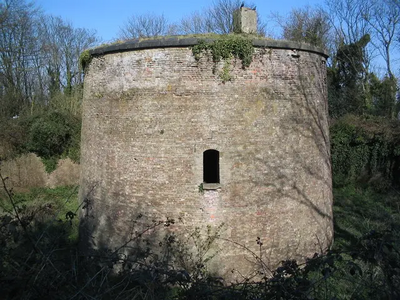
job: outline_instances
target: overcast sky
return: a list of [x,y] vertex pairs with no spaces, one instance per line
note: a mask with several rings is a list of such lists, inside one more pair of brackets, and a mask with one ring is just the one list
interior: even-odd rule
[[[104,42],[111,41],[117,37],[120,28],[130,16],[149,13],[162,14],[172,22],[179,22],[183,17],[188,16],[195,11],[200,11],[204,8],[209,7],[213,2],[213,0],[153,0],[36,0],[35,2],[42,8],[45,13],[60,17],[72,23],[73,27],[92,29],[96,30],[98,35]],[[249,0],[256,5],[259,16],[263,21],[268,21],[268,17],[273,11],[284,16],[294,8],[306,7],[308,5],[313,7],[324,4],[322,0]],[[268,22],[270,29],[275,25],[271,22]]]

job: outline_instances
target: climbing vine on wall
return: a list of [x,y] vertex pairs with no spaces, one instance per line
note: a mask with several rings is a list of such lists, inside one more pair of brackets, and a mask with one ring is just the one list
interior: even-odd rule
[[396,185],[400,184],[398,177],[400,173],[400,122],[376,117],[361,117],[349,115],[335,122],[330,128],[331,134],[332,162],[334,184],[339,185],[353,183],[365,177],[368,181],[372,178],[379,178],[379,184],[382,189],[386,185],[394,184]]
[[251,64],[253,57],[254,52],[254,48],[251,40],[247,38],[240,35],[223,35],[210,42],[205,41],[207,40],[200,40],[197,45],[192,47],[192,52],[196,60],[199,60],[203,53],[210,53],[213,59],[214,63],[218,63],[219,61],[224,60],[225,62],[224,66],[223,71],[220,76],[223,81],[227,81],[231,79],[229,72],[228,64],[232,58],[237,58],[241,60],[243,68],[247,67]]

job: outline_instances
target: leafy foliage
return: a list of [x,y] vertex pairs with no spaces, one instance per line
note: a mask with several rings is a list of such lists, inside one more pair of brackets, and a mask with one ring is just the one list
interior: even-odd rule
[[52,294],[57,293],[62,285],[68,286],[67,278],[70,268],[69,257],[77,238],[78,221],[75,213],[78,207],[77,202],[77,187],[60,188],[53,190],[37,189],[28,194],[15,194],[10,190],[6,188],[6,179],[0,176],[2,188],[0,195],[0,271],[1,291],[4,298],[11,299],[17,299],[22,297],[26,299],[45,298]]
[[56,168],[59,157],[68,157],[75,161],[79,161],[80,151],[80,136],[81,120],[73,115],[56,111],[47,111],[39,114],[25,117],[20,120],[20,124],[26,130],[25,141],[20,147],[19,152],[25,153],[28,152],[33,152],[43,159],[42,160],[46,167],[46,172],[52,172]]
[[54,170],[57,164],[58,159],[62,157],[69,157],[75,162],[79,161],[80,155],[80,141],[81,119],[66,111],[63,112],[55,110],[42,110],[35,114],[22,116],[17,119],[6,120],[0,123],[0,127],[5,129],[0,132],[0,136],[4,144],[8,150],[3,154],[4,158],[12,158],[20,154],[32,152],[41,157],[46,166],[46,170],[50,172]]
[[[302,264],[293,260],[284,261],[280,267],[256,281],[246,278],[240,284],[224,286],[221,280],[208,273],[206,263],[214,257],[207,251],[219,235],[209,229],[204,237],[196,229],[187,239],[182,241],[169,232],[161,243],[154,245],[144,235],[149,229],[166,230],[175,223],[171,219],[155,221],[139,229],[137,219],[130,239],[116,250],[102,249],[91,256],[81,256],[75,243],[77,239],[77,210],[75,189],[37,190],[27,195],[15,194],[6,188],[6,178],[1,178],[4,189],[0,195],[0,275],[2,297],[9,299],[98,299],[102,298],[121,299],[400,299],[399,196],[395,193],[386,193],[399,185],[400,171],[399,122],[387,120],[396,116],[396,82],[391,71],[389,52],[383,55],[387,64],[388,75],[381,80],[368,71],[368,59],[366,52],[369,35],[356,37],[342,36],[329,71],[329,101],[331,116],[337,118],[331,128],[334,184],[340,187],[335,190],[335,225],[336,243],[333,250],[324,255],[317,254]],[[85,30],[74,30],[71,25],[58,18],[44,18],[32,4],[17,0],[0,3],[1,47],[0,64],[4,73],[1,77],[0,115],[4,118],[0,124],[0,140],[9,146],[11,156],[32,150],[43,157],[50,170],[60,156],[69,156],[75,160],[79,160],[80,107],[82,74],[77,65],[78,53],[96,41],[94,34]],[[243,36],[223,36],[212,43],[201,42],[192,49],[196,59],[204,53],[211,53],[214,62],[224,61],[222,81],[230,81],[229,67],[231,58],[241,59],[244,68],[251,64],[254,48]],[[188,30],[232,32],[231,8],[237,8],[241,1],[217,1],[208,13],[215,23],[200,14],[198,20],[188,20]],[[288,38],[320,45],[326,44],[326,23],[322,16],[298,15],[303,18],[291,20],[296,27],[285,32]],[[367,22],[375,26],[375,38],[390,22],[378,22],[392,16],[388,13],[380,14],[378,8],[392,1],[376,2],[375,12]],[[85,67],[90,60],[90,53],[83,51],[80,66]],[[185,245],[190,242],[194,244],[199,252],[192,254]],[[258,238],[254,240],[262,249],[262,241]],[[121,250],[136,249],[128,255]],[[378,37],[378,42],[385,42],[388,50],[390,45]],[[177,269],[171,262],[179,262]],[[371,114],[385,118],[365,116]],[[350,113],[363,116],[346,115]]]
[[366,88],[367,80],[367,72],[365,66],[365,48],[370,40],[369,35],[365,35],[357,42],[349,44],[342,44],[339,48],[334,58],[334,63],[332,67],[328,69],[328,84],[329,110],[332,117],[337,118],[349,113],[356,114],[362,114],[372,107],[371,106]]
[[85,70],[86,68],[89,64],[92,59],[92,57],[89,51],[90,50],[85,50],[80,54],[79,59],[79,65],[82,70]]
[[396,97],[397,87],[396,78],[386,76],[380,81],[374,74],[370,74],[370,88],[371,100],[373,107],[372,113],[375,115],[382,116],[391,119],[395,118],[397,116],[398,110],[396,107]]
[[54,156],[59,156],[65,152],[75,141],[73,139],[75,134],[79,136],[80,120],[56,111],[46,113],[36,116],[29,120],[30,126],[28,135],[29,137],[27,145],[28,150],[35,153],[41,157],[48,158]]
[[361,269],[363,273],[361,277],[364,281],[362,288],[364,292],[368,292],[368,294],[364,294],[364,299],[372,298],[379,299],[397,299],[399,296],[399,285],[400,239],[399,231],[400,221],[400,213],[398,209],[399,195],[396,190],[392,189],[385,193],[376,193],[373,188],[356,188],[350,185],[345,187],[334,189],[334,195],[335,203],[334,207],[335,223],[335,249],[342,251],[356,263]]
[[[207,264],[217,253],[209,251],[219,236],[221,227],[214,230],[209,227],[204,235],[198,227],[183,240],[168,230],[176,222],[171,219],[143,223],[143,215],[139,214],[133,221],[132,233],[127,241],[114,249],[100,248],[89,256],[80,256],[76,242],[77,209],[82,206],[76,202],[76,188],[59,188],[55,190],[37,189],[28,194],[15,194],[6,188],[6,179],[2,177],[3,191],[0,195],[0,271],[0,280],[3,284],[1,289],[3,297],[10,299],[29,299],[46,298],[69,299],[73,298],[112,299],[299,299],[396,299],[400,296],[399,283],[400,278],[399,215],[394,197],[391,203],[383,196],[369,192],[362,194],[353,189],[346,188],[335,190],[336,208],[335,230],[339,241],[334,249],[325,254],[316,254],[303,264],[293,260],[283,261],[279,267],[267,275],[260,274],[259,279],[243,278],[242,282],[225,286],[222,279],[214,276],[207,271]],[[150,233],[156,230],[166,235],[161,242],[155,244]],[[258,238],[254,241],[262,249],[264,243]],[[364,217],[370,221],[359,222]],[[188,245],[194,246],[189,251]]]
[[234,35],[217,36],[213,42],[207,42],[204,40],[199,40],[198,44],[192,47],[192,52],[196,60],[199,60],[203,53],[210,53],[213,59],[214,64],[214,71],[217,63],[222,60],[224,61],[224,65],[220,74],[220,77],[224,83],[232,79],[230,72],[231,58],[237,58],[241,60],[243,69],[247,67],[251,64],[253,58],[254,48],[251,40],[243,36],[234,34]]
[[339,186],[360,181],[383,190],[392,184],[399,185],[400,163],[400,150],[399,146],[400,136],[400,121],[392,121],[376,117],[360,117],[348,115],[335,122],[331,127],[331,147],[334,184]]
[[211,44],[201,39],[197,45],[193,46],[192,51],[196,59],[199,59],[201,54],[205,52],[210,51],[214,62],[218,62],[221,60],[225,60],[229,59],[233,57],[238,58],[242,61],[243,68],[248,67],[252,61],[254,50],[251,40],[247,38],[240,35],[224,35],[214,40]]

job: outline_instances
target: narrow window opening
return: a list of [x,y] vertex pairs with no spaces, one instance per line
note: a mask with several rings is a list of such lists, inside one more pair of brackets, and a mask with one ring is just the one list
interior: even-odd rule
[[203,179],[204,183],[220,183],[219,166],[219,151],[211,149],[203,152]]

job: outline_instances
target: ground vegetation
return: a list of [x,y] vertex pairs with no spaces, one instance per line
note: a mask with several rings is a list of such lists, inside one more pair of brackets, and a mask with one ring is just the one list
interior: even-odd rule
[[[198,249],[198,256],[184,247],[186,242],[167,230],[178,220],[155,220],[143,227],[139,221],[143,216],[138,214],[133,222],[131,239],[113,249],[99,249],[91,255],[84,255],[79,251],[77,234],[79,210],[87,205],[85,201],[78,203],[77,187],[61,187],[54,189],[35,189],[28,193],[15,193],[8,185],[8,179],[1,174],[0,211],[0,291],[4,299],[260,299],[400,299],[400,261],[399,227],[400,223],[400,134],[397,66],[393,54],[399,50],[398,0],[327,0],[326,5],[317,9],[309,8],[293,11],[289,18],[281,20],[283,38],[312,44],[327,49],[331,56],[328,62],[328,96],[331,127],[331,145],[334,192],[335,242],[329,253],[317,253],[305,262],[285,261],[277,268],[268,270],[268,277],[260,273],[258,278],[245,278],[236,284],[224,285],[222,279],[207,271],[208,250],[220,232],[209,229],[204,237],[196,230],[188,236]],[[0,158],[11,158],[22,153],[34,152],[42,157],[50,172],[58,158],[67,156],[79,162],[80,106],[82,97],[83,69],[78,63],[80,52],[98,42],[96,34],[89,30],[76,28],[60,18],[45,15],[32,3],[22,0],[7,0],[0,2]],[[194,13],[173,28],[166,25],[167,31],[144,33],[152,36],[171,32],[194,33],[212,32],[223,33],[231,32],[231,11],[224,12],[225,4],[235,9],[242,4],[232,1],[216,1],[207,13]],[[151,246],[144,235],[149,229],[166,233],[164,242]],[[383,70],[374,65],[374,58],[379,54],[384,60]],[[121,250],[133,246],[137,251],[126,257]],[[254,241],[262,250],[263,242],[255,236]],[[139,32],[123,38],[138,37]]]

